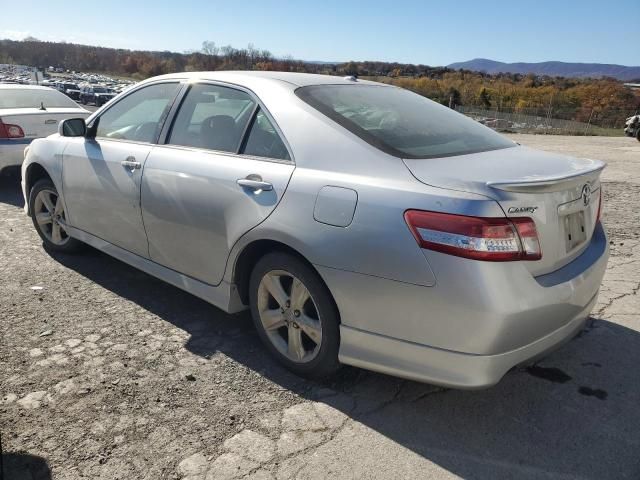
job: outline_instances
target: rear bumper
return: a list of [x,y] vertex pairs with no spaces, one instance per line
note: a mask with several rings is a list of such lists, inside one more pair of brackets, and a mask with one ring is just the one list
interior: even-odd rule
[[582,330],[587,318],[597,299],[597,294],[583,311],[563,327],[532,343],[511,351],[495,355],[475,355],[440,349],[361,331],[341,325],[341,346],[339,358],[342,363],[412,380],[461,389],[477,389],[486,388],[496,384],[511,368],[552,351],[571,339]]
[[0,139],[0,171],[6,167],[19,166],[22,164],[24,157],[24,149],[31,143],[33,139]]
[[581,329],[595,303],[608,258],[608,242],[603,228],[599,223],[588,248],[574,261],[553,273],[535,278],[518,262],[500,264],[470,261],[440,254],[429,260],[436,273],[436,286],[424,287],[322,267],[317,267],[335,297],[341,316],[341,333],[340,360],[344,363],[415,380],[461,388],[479,388],[493,385],[513,366],[543,354],[571,338]]

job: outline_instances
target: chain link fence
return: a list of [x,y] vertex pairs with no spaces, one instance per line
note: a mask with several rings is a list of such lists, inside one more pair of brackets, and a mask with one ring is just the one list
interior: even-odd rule
[[[526,109],[517,111],[513,109],[492,109],[470,106],[455,106],[456,110],[495,130],[508,132],[567,135],[589,135],[620,136],[624,135],[623,130],[626,119],[636,114],[637,110],[608,110],[605,118],[595,110],[590,113],[588,121],[584,122],[561,118],[566,112],[541,109]],[[570,116],[568,111],[565,116]]]

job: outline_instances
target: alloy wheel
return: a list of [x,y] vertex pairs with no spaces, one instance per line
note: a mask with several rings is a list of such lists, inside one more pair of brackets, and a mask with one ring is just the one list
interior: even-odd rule
[[65,229],[66,223],[64,208],[62,201],[57,193],[53,190],[45,188],[39,191],[35,199],[33,213],[39,229],[46,238],[53,244],[57,246],[65,245],[69,241],[69,237]]
[[266,273],[261,280],[258,288],[257,303],[260,320],[269,340],[278,351],[290,360],[296,363],[306,363],[312,361],[318,354],[322,341],[322,325],[318,309],[309,291],[303,282],[290,273],[283,270],[273,270]]

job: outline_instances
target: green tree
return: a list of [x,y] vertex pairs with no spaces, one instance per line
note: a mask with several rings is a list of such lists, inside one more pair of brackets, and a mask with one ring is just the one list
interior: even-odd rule
[[490,108],[491,106],[490,96],[486,88],[482,87],[480,91],[478,99],[479,99],[479,103],[486,108]]
[[450,108],[454,108],[462,104],[460,91],[453,87],[450,87],[448,91],[448,104]]

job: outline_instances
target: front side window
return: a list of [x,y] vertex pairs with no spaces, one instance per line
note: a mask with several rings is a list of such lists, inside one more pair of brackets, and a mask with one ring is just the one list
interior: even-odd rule
[[290,160],[290,156],[286,147],[275,129],[267,117],[262,110],[258,110],[254,119],[242,152],[244,154],[255,156],[285,160]]
[[176,81],[175,83],[163,83],[148,86],[134,92],[115,104],[100,116],[96,136],[99,137],[153,143],[156,139],[168,110],[176,95],[179,85]]
[[303,87],[296,90],[296,94],[304,101],[345,128],[382,151],[401,158],[418,159],[453,156],[512,147],[515,143],[473,120],[410,91],[394,87],[362,85],[318,85]]
[[207,84],[196,84],[191,87],[180,107],[170,133],[168,144],[194,147],[227,152],[237,152],[239,144],[248,123],[255,109],[256,103],[247,93],[232,88]]

